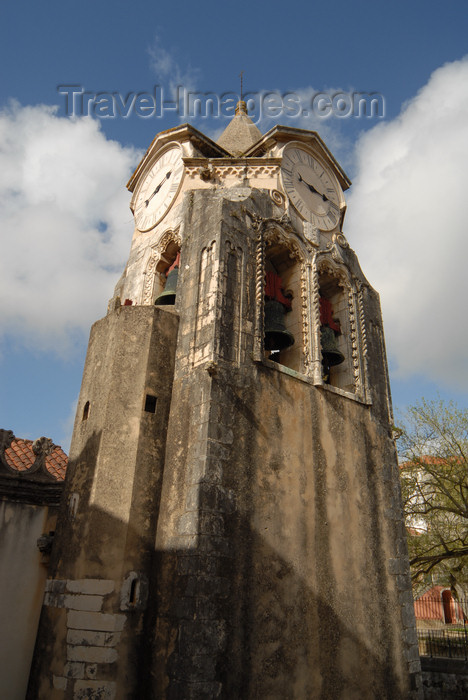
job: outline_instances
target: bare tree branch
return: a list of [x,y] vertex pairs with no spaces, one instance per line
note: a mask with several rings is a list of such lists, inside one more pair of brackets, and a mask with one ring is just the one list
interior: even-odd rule
[[434,581],[434,575],[440,583],[450,582],[468,588],[468,460],[468,410],[459,408],[452,403],[446,404],[441,401],[422,401],[410,408],[401,426],[399,442],[401,461],[401,477],[403,504],[408,532],[408,543],[413,580]]

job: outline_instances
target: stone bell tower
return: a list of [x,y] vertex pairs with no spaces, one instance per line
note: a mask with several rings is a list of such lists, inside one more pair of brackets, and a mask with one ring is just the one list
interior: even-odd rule
[[420,697],[418,652],[399,490],[398,466],[391,431],[391,408],[379,298],[364,276],[342,230],[349,180],[316,132],[278,126],[262,136],[241,104],[217,144],[187,124],[158,134],[129,182],[135,228],[129,259],[106,316],[92,327],[71,449],[65,496],[55,542],[29,689],[29,698],[247,699],[402,700]]

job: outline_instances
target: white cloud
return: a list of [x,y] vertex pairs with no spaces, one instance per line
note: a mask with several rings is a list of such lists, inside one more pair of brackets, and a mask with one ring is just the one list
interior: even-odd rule
[[362,136],[356,150],[358,168],[350,196],[345,231],[373,285],[381,295],[388,350],[400,377],[422,375],[439,384],[468,390],[468,365],[467,361],[468,329],[466,302],[468,295],[468,276],[466,269],[468,246],[466,203],[466,171],[468,160],[468,56],[459,61],[445,65],[434,72],[426,86],[406,105],[398,118],[376,126]]
[[68,350],[76,333],[88,333],[91,322],[105,314],[106,304],[127,257],[133,228],[128,195],[124,185],[138,159],[137,151],[106,139],[100,130],[98,122],[90,118],[68,119],[56,117],[55,108],[45,106],[23,107],[14,104],[0,112],[0,227],[2,234],[2,254],[0,258],[0,316],[1,338],[9,337],[27,347],[64,353]]
[[[265,132],[277,124],[286,125],[296,128],[314,131],[318,132],[329,148],[333,153],[344,146],[341,135],[342,118],[335,116],[331,107],[331,103],[333,95],[346,95],[351,97],[352,93],[341,88],[330,87],[323,90],[319,90],[309,86],[285,92],[278,90],[273,91],[282,101],[284,108],[277,116],[266,116],[264,112],[268,112],[268,103],[264,109],[262,117],[258,124],[261,131]],[[325,95],[330,109],[321,112],[319,101]]]
[[199,74],[199,70],[189,65],[184,69],[181,68],[178,61],[173,54],[164,47],[159,37],[155,36],[152,45],[148,48],[148,52],[150,59],[150,66],[154,73],[159,85],[168,86],[173,100],[176,98],[178,86],[184,87],[186,90],[191,91],[195,90]]

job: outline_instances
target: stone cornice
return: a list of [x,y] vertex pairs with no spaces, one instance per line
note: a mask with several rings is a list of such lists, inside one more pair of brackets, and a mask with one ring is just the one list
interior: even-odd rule
[[18,472],[17,476],[0,473],[0,500],[12,502],[24,503],[32,505],[55,506],[59,505],[64,484],[64,481],[51,481],[47,482],[33,479],[29,474],[23,476],[24,472]]

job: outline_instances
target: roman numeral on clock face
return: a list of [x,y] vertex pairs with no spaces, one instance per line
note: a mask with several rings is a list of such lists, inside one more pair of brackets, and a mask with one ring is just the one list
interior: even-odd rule
[[311,222],[315,227],[319,227],[320,226],[320,222],[318,218],[314,213],[309,210],[309,218]]

